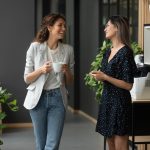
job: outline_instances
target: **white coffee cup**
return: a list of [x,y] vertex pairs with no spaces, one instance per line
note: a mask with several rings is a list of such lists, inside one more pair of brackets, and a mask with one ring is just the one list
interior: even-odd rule
[[55,73],[57,73],[61,72],[62,67],[63,63],[61,62],[53,62],[53,68]]

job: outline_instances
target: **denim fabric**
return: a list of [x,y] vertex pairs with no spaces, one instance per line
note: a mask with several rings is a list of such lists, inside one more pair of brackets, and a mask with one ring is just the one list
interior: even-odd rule
[[38,104],[35,108],[30,110],[30,114],[32,121],[34,129],[34,132],[36,140],[36,150],[58,150],[61,137],[64,125],[65,112],[65,108],[63,102],[60,90],[59,88],[48,91],[43,91],[43,92],[40,99]]

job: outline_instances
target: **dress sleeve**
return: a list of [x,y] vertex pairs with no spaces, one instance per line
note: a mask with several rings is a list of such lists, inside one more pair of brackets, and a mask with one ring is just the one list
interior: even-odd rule
[[121,68],[122,80],[123,80],[129,83],[133,83],[134,82],[134,78],[137,72],[137,68],[134,60],[133,52],[131,50],[127,50],[127,51],[122,59],[123,59],[122,64],[122,68],[121,66],[122,70]]

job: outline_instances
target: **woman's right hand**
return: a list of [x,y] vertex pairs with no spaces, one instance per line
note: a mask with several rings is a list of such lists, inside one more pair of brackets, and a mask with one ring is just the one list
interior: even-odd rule
[[42,73],[44,74],[49,73],[50,73],[53,68],[52,66],[52,62],[48,61],[49,62],[45,62],[43,66],[40,67],[42,68],[40,68]]
[[31,84],[29,83],[33,82],[43,74],[45,74],[51,72],[51,71],[53,68],[52,67],[52,63],[50,62],[45,62],[44,65],[32,72],[26,75],[25,79],[27,84]]
[[100,81],[104,81],[106,76],[106,74],[99,70],[100,71],[91,71],[89,74],[97,80]]

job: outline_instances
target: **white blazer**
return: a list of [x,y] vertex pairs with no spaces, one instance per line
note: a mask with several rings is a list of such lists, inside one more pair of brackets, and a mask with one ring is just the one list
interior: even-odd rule
[[[27,84],[26,77],[27,74],[32,72],[40,67],[47,61],[48,61],[48,48],[46,42],[43,43],[33,42],[30,46],[27,52],[26,57],[26,61],[24,73],[24,79]],[[42,74],[42,75],[28,86],[27,89],[28,90],[26,95],[24,103],[24,107],[27,109],[32,109],[37,105],[43,90],[43,87],[48,76],[48,74]],[[64,56],[64,62],[69,65],[69,67],[72,73],[73,73],[74,69],[74,55],[73,48],[69,45],[61,43],[59,43],[60,45],[60,49],[62,52]],[[66,108],[67,104],[67,91],[65,87],[64,76],[62,75],[60,88],[63,100],[64,105]]]

